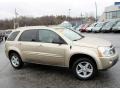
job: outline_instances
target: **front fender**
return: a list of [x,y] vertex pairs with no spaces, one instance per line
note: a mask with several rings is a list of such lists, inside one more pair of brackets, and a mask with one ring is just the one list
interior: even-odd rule
[[98,52],[96,48],[84,47],[79,47],[79,50],[78,47],[73,47],[71,50],[70,56],[69,60],[64,63],[69,67],[70,58],[74,55],[78,54],[82,54],[92,57],[95,61],[97,65],[98,69],[101,68],[101,61],[100,61]]

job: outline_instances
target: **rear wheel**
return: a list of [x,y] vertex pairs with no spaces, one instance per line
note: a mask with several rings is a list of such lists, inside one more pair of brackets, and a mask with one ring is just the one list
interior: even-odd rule
[[85,80],[91,79],[95,76],[97,72],[97,68],[94,62],[91,60],[87,58],[81,58],[79,59],[75,62],[74,63],[72,69],[72,70],[74,74],[78,79]]
[[23,63],[20,57],[17,53],[11,53],[10,56],[10,60],[11,64],[13,67],[13,68],[17,69],[21,69],[23,67]]

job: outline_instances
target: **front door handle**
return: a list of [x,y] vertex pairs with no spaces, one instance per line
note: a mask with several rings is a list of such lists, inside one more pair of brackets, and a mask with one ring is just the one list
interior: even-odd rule
[[41,44],[38,46],[43,47],[43,45]]
[[19,45],[22,45],[20,42]]

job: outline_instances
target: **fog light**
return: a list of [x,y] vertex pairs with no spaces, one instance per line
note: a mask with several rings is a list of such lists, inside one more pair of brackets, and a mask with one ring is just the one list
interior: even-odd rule
[[110,64],[114,63],[110,60],[109,63]]

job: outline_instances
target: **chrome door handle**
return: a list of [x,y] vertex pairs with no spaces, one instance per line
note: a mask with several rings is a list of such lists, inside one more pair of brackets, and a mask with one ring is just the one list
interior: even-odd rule
[[22,45],[20,42],[19,45]]
[[44,46],[40,44],[39,46],[43,47]]

